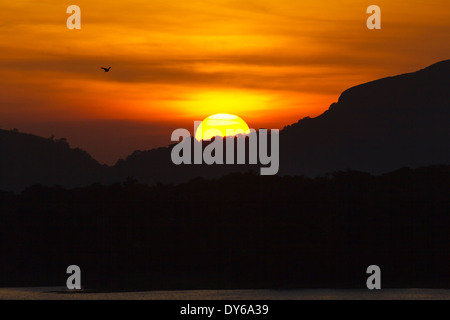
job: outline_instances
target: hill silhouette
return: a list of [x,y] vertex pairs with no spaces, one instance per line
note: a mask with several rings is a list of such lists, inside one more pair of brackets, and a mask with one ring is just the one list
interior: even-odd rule
[[[352,169],[377,174],[387,172],[406,166],[413,168],[424,166],[450,163],[450,150],[447,146],[450,139],[450,59],[432,65],[417,72],[381,79],[351,88],[342,93],[337,103],[333,103],[327,111],[315,118],[306,118],[284,128],[280,133],[280,175],[301,175],[316,176],[339,170]],[[116,180],[122,180],[127,176],[132,176],[145,184],[160,181],[166,183],[180,183],[199,176],[207,178],[218,177],[231,172],[245,172],[249,169],[259,171],[259,166],[223,166],[219,165],[207,166],[175,166],[170,161],[170,147],[136,152],[124,160],[119,161],[113,168]]]
[[343,92],[336,103],[332,104],[326,112],[313,119],[307,118],[285,128],[282,133],[282,144],[287,147],[282,148],[281,173],[314,175],[348,168],[365,171],[376,174],[391,171],[403,166],[416,167],[442,163],[446,164],[450,163],[450,151],[448,144],[450,137],[450,59],[432,65],[420,71],[382,79],[353,87]]
[[86,152],[78,148],[71,148],[65,139],[56,140],[52,138],[44,138],[29,134],[21,133],[16,130],[9,131],[0,129],[0,189],[11,191],[19,191],[32,184],[61,185],[67,187],[72,187],[84,185],[103,180],[103,174],[106,167],[101,165]]
[[[360,170],[373,174],[388,172],[405,166],[416,167],[450,163],[450,150],[447,145],[450,140],[450,90],[450,59],[432,65],[416,72],[385,78],[356,86],[344,91],[336,102],[323,114],[314,118],[306,118],[284,128],[280,133],[280,175],[300,175],[315,176],[346,169]],[[147,151],[136,151],[125,159],[119,160],[113,167],[101,166],[84,151],[69,148],[67,143],[0,129],[0,190],[19,191],[32,184],[39,183],[46,185],[58,184],[64,187],[81,186],[96,182],[107,183],[123,181],[128,177],[133,177],[142,183],[182,183],[197,177],[217,178],[233,172],[259,171],[260,165],[173,165],[170,156],[172,145]]]

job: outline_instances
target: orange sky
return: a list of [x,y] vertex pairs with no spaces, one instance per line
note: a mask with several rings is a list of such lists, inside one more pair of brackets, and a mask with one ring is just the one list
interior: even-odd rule
[[[306,116],[316,116],[326,110],[346,88],[385,76],[414,71],[438,61],[450,58],[450,4],[448,0],[430,1],[368,1],[236,0],[158,0],[98,1],[16,0],[0,4],[0,128],[7,129],[13,128],[45,136],[67,137],[72,146],[84,148],[101,162],[111,163],[135,150],[168,145],[172,130],[183,127],[193,130],[193,120],[201,120],[214,113],[232,113],[240,116],[253,128],[280,128]],[[367,30],[366,25],[366,7],[376,3],[381,9],[381,30]],[[81,30],[67,30],[67,7],[73,3],[81,8]],[[103,73],[100,66],[112,66],[111,72]]]

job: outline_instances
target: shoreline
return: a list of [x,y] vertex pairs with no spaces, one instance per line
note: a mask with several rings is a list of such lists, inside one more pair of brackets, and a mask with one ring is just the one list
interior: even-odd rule
[[280,290],[276,289],[234,290],[172,290],[140,291],[106,292],[95,292],[87,290],[76,291],[72,292],[62,287],[11,287],[9,288],[0,288],[0,300],[450,300],[450,289],[403,288],[388,288],[379,290],[357,289],[298,289]]

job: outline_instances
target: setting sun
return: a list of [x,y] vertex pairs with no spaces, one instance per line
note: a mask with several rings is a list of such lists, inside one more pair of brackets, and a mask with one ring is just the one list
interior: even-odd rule
[[250,130],[248,126],[245,121],[241,118],[235,115],[227,114],[216,114],[210,116],[203,120],[199,127],[197,129],[195,133],[195,137],[198,141],[203,140],[209,140],[213,137],[218,136],[226,137],[224,136],[234,136],[240,134],[249,134]]

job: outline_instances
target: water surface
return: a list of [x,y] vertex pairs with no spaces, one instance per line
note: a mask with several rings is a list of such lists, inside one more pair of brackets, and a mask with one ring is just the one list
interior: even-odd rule
[[356,289],[313,289],[291,290],[197,290],[175,291],[154,291],[132,292],[109,292],[105,293],[99,292],[78,291],[78,292],[69,291],[63,287],[35,287],[31,288],[0,288],[0,299],[29,300],[117,300],[125,299],[130,300],[351,300],[355,299],[362,300],[369,300],[428,299],[441,299],[450,300],[450,290],[446,289],[384,289],[375,291]]

